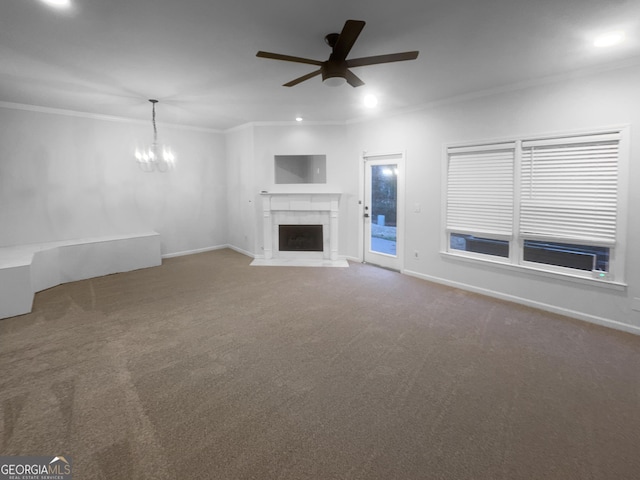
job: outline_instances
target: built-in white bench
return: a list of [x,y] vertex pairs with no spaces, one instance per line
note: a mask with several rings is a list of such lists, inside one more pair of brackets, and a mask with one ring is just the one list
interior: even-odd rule
[[6,318],[31,312],[35,293],[60,284],[80,280],[121,272],[161,265],[160,234],[153,232],[139,234],[99,237],[14,246],[0,247],[0,318]]

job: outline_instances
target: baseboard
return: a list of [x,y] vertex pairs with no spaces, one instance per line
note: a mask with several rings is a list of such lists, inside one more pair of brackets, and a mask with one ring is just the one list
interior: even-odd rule
[[[220,248],[228,248],[233,250],[244,255],[257,260],[264,260],[264,254],[257,255],[233,245],[228,244]],[[339,256],[338,260],[344,260],[359,263],[361,262],[360,258],[348,256]]]
[[403,270],[403,274],[432,282],[500,299],[539,309],[545,311],[569,317],[633,334],[640,335],[640,328],[613,320],[584,313],[524,298],[474,286],[459,282],[452,281],[432,276],[409,270]]
[[189,255],[201,253],[228,248],[233,248],[228,245],[219,245],[217,246],[207,247],[199,249],[170,253],[162,255],[163,259],[171,258]]
[[233,250],[239,253],[249,257],[252,258],[257,258],[257,256],[247,251],[235,246],[227,244],[225,247]]

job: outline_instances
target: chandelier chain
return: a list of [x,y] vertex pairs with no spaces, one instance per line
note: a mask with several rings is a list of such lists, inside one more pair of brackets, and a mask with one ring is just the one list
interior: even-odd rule
[[154,133],[154,139],[153,141],[155,145],[157,142],[157,135],[156,116],[155,105],[157,102],[157,100],[149,100],[152,104],[152,121]]

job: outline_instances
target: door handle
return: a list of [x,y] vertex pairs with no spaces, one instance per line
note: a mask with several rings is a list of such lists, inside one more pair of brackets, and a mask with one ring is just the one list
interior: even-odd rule
[[365,213],[364,216],[364,218],[368,218],[371,216],[367,213]]

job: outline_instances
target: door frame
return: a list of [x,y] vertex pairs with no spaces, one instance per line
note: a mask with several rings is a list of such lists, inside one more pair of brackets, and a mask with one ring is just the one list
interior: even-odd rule
[[398,169],[397,188],[397,230],[396,255],[398,259],[398,268],[400,272],[404,272],[405,248],[405,166],[406,155],[405,151],[399,150],[393,150],[389,151],[377,151],[371,152],[363,151],[360,156],[359,167],[359,191],[358,212],[359,216],[358,229],[358,257],[360,262],[364,264],[365,258],[365,223],[364,212],[366,185],[365,187],[366,177],[367,159],[375,160],[390,156],[397,156]]

